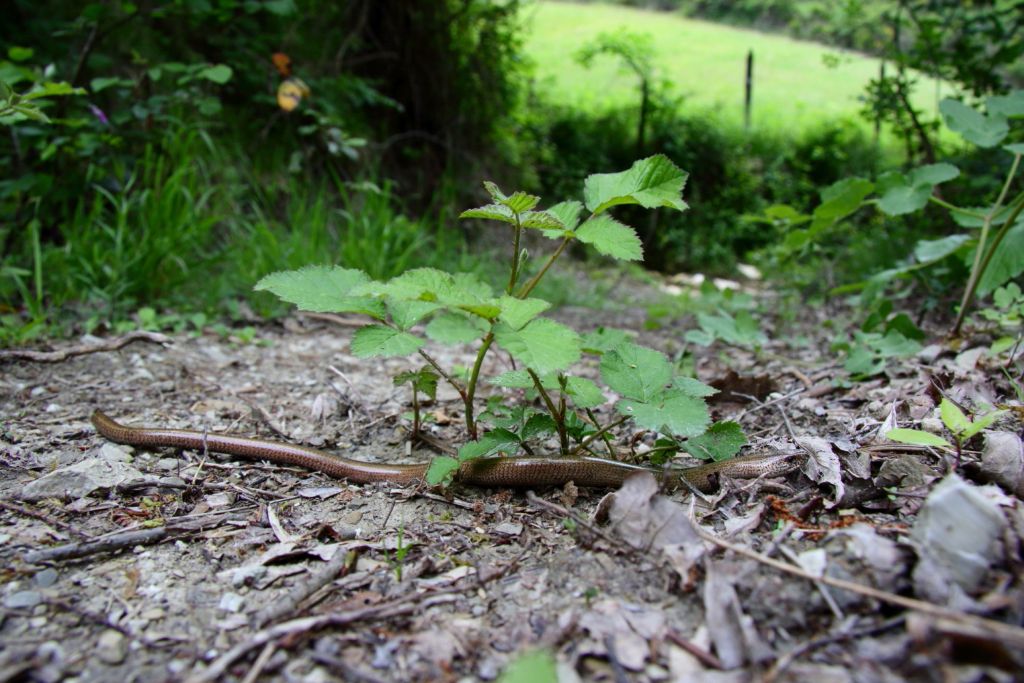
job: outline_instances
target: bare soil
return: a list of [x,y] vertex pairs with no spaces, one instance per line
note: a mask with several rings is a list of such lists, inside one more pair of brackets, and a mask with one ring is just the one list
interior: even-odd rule
[[[995,533],[970,581],[928,554],[929,537],[919,517],[953,467],[952,457],[936,449],[903,448],[878,436],[887,419],[909,427],[933,421],[942,392],[968,406],[986,401],[1021,406],[994,358],[942,346],[890,366],[886,374],[865,382],[835,387],[841,372],[820,327],[825,311],[783,328],[764,321],[771,342],[758,352],[722,346],[694,349],[698,378],[722,383],[724,398],[712,404],[715,418],[739,420],[750,438],[749,450],[819,451],[816,460],[835,462],[843,487],[809,465],[786,477],[761,481],[726,481],[716,496],[630,494],[651,505],[638,524],[671,527],[667,537],[641,531],[603,491],[559,490],[520,492],[455,487],[444,492],[382,484],[357,486],[306,471],[192,452],[146,452],[109,444],[95,434],[88,417],[97,407],[129,425],[162,425],[289,440],[372,461],[423,461],[437,452],[409,442],[409,390],[392,385],[394,373],[419,366],[410,359],[359,361],[348,352],[351,329],[300,316],[259,327],[254,344],[208,335],[174,335],[172,345],[138,344],[52,363],[11,362],[0,366],[0,681],[316,681],[493,680],[522,652],[541,648],[555,655],[561,680],[626,681],[1021,681],[1021,542],[1024,514],[1014,492],[978,481],[985,436],[967,445],[957,480],[971,508],[987,523],[971,535]],[[645,331],[643,308],[561,309],[556,316],[584,331],[602,325],[631,329],[646,343],[678,356],[686,319]],[[944,617],[814,582],[687,534],[692,515],[699,531],[807,571],[935,605],[952,613]],[[428,410],[430,436],[455,447],[464,439],[461,404],[454,392],[442,390]],[[86,492],[70,474],[57,480],[63,489],[32,488],[32,483],[84,461],[119,478]],[[654,436],[621,433],[614,443],[622,454],[643,450]],[[445,365],[471,362],[471,349],[431,349]],[[1022,429],[1012,410],[992,429],[1019,438]],[[64,545],[79,548],[81,556],[58,560],[39,554]],[[1003,632],[958,617],[970,613],[1008,626]],[[501,371],[508,361],[495,352],[489,370]],[[103,538],[120,544],[112,548],[87,545]]]

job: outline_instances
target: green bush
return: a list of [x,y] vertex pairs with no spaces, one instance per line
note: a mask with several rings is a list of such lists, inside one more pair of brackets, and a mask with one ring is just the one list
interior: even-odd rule
[[[880,163],[877,146],[849,121],[833,121],[789,139],[761,133],[749,133],[720,123],[711,112],[677,114],[664,107],[651,120],[647,151],[664,153],[681,167],[693,169],[684,193],[691,210],[677,215],[624,216],[635,224],[645,246],[645,266],[662,271],[686,270],[729,273],[735,261],[770,244],[778,235],[772,230],[743,218],[773,203],[807,204],[817,199],[818,189],[852,173],[871,175]],[[578,110],[550,106],[539,110],[528,127],[533,140],[542,141],[536,164],[537,191],[546,196],[562,196],[581,182],[590,169],[612,169],[628,163],[635,153],[635,108],[625,108],[594,116]]]

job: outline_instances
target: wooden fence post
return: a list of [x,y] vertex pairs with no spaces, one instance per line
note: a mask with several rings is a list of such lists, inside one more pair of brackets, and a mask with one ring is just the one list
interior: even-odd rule
[[753,63],[753,51],[751,48],[748,52],[746,63],[745,85],[744,108],[744,123],[745,129],[749,129],[751,120],[752,85]]

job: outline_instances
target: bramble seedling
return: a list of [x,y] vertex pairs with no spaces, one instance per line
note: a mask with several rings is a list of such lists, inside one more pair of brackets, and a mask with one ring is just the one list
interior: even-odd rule
[[953,437],[954,444],[933,433],[915,429],[898,428],[888,431],[885,436],[891,440],[906,444],[928,446],[955,450],[957,466],[959,466],[963,444],[985,429],[1006,412],[1002,410],[991,411],[972,420],[954,403],[947,398],[943,398],[940,403],[940,416],[944,425]]
[[[733,456],[745,441],[736,425],[713,427],[705,399],[716,390],[694,379],[680,376],[665,354],[634,344],[625,333],[602,329],[582,337],[572,328],[542,315],[551,303],[530,295],[571,243],[577,240],[612,258],[637,262],[642,256],[641,242],[634,229],[614,219],[607,211],[617,205],[634,204],[649,208],[687,209],[681,195],[687,175],[664,156],[659,154],[637,162],[628,171],[588,176],[583,189],[583,201],[566,201],[539,210],[540,198],[523,192],[505,194],[492,182],[483,183],[493,203],[463,212],[461,218],[499,221],[509,227],[512,246],[507,285],[497,294],[476,276],[427,268],[410,270],[386,281],[375,281],[362,271],[334,266],[315,266],[267,275],[256,286],[308,311],[363,314],[374,320],[354,333],[350,351],[358,357],[419,355],[428,365],[417,372],[400,374],[396,381],[413,386],[414,416],[419,414],[417,393],[433,394],[438,380],[445,380],[461,397],[468,441],[454,457],[440,456],[433,459],[426,480],[433,485],[450,481],[462,461],[502,453],[534,453],[534,446],[541,438],[556,437],[560,454],[570,456],[593,453],[597,443],[616,456],[610,433],[627,422],[660,433],[659,452],[665,457],[684,448],[694,455],[719,459]],[[513,368],[486,380],[494,387],[513,391],[526,399],[510,405],[498,393],[484,400],[484,411],[477,413],[485,357],[495,345],[509,355]],[[586,354],[598,357],[602,382],[620,397],[614,406],[620,417],[602,425],[593,409],[606,402],[604,391],[591,379],[570,372]],[[427,340],[448,345],[476,343],[476,356],[466,372],[444,369],[425,348]],[[520,241],[524,230],[534,230],[558,243],[555,250],[531,273]]]

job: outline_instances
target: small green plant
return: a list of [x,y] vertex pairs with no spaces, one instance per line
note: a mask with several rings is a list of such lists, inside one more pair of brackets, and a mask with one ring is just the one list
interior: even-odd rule
[[[531,294],[572,242],[586,243],[605,256],[628,261],[640,260],[643,248],[634,229],[612,218],[607,211],[615,206],[632,204],[650,208],[665,207],[681,211],[687,208],[681,194],[687,176],[666,157],[658,155],[637,162],[626,172],[591,175],[584,184],[583,201],[564,201],[541,211],[538,197],[521,192],[506,195],[492,182],[484,185],[493,203],[461,213],[461,218],[499,221],[509,227],[512,245],[508,276],[503,292],[496,294],[475,275],[424,268],[410,270],[385,281],[373,280],[363,270],[318,266],[267,275],[255,286],[309,311],[367,314],[374,321],[358,330],[351,341],[352,354],[362,357],[419,355],[436,376],[450,385],[462,398],[466,431],[471,441],[461,447],[456,458],[441,455],[433,459],[426,478],[433,485],[450,481],[462,461],[500,453],[532,452],[540,438],[554,437],[563,457],[591,453],[599,442],[615,456],[609,433],[630,420],[641,429],[657,431],[679,451],[686,440],[705,435],[712,420],[704,399],[716,391],[694,379],[680,376],[665,354],[632,343],[626,334],[603,330],[581,337],[575,330],[542,315],[551,304]],[[500,392],[484,401],[486,408],[477,414],[485,357],[495,345],[510,355],[515,367],[487,379],[492,386],[525,396],[527,401],[508,406]],[[622,398],[614,405],[619,417],[602,424],[593,410],[606,401],[603,390],[592,380],[569,372],[586,353],[598,357],[601,380]],[[475,360],[466,371],[445,370],[426,349],[424,336],[446,346],[477,342]],[[548,257],[534,266],[521,246],[523,230],[534,230],[558,244]],[[419,392],[414,375],[398,376]],[[733,444],[735,440],[717,440],[716,445]]]
[[886,433],[886,437],[893,441],[914,445],[930,446],[955,450],[957,467],[960,463],[963,444],[988,427],[1007,411],[997,410],[977,416],[972,420],[952,401],[944,397],[940,403],[940,418],[953,439],[953,443],[938,435],[921,430],[904,428],[892,429]]
[[992,305],[978,311],[979,316],[993,325],[997,334],[1001,335],[993,343],[990,348],[991,355],[997,355],[1009,350],[1009,357],[1012,361],[1024,338],[1024,294],[1014,281],[1005,286],[997,288],[993,294]]
[[414,372],[410,371],[400,373],[394,377],[394,385],[399,386],[408,383],[411,389],[413,412],[413,425],[412,436],[415,440],[419,435],[421,424],[421,414],[419,396],[422,394],[432,400],[436,399],[437,386],[440,376],[428,364]]
[[854,331],[852,339],[845,339],[832,344],[832,351],[846,353],[845,369],[849,372],[852,380],[859,381],[878,374],[884,371],[890,358],[907,358],[919,352],[925,335],[905,313],[893,314],[893,302],[887,298],[876,301],[860,328]]
[[557,683],[559,679],[556,659],[550,651],[544,650],[538,650],[518,655],[509,665],[499,679],[499,683]]
[[[865,206],[874,206],[886,216],[893,217],[919,212],[931,203],[945,209],[960,227],[978,232],[966,232],[917,243],[909,264],[877,273],[867,281],[837,288],[834,294],[862,289],[875,293],[893,280],[907,278],[948,258],[960,258],[971,265],[970,274],[963,291],[952,332],[957,335],[976,295],[989,293],[1024,272],[1024,220],[1020,220],[1024,205],[1024,190],[1011,193],[1024,152],[1024,143],[1002,145],[1011,158],[1005,179],[997,196],[986,205],[978,207],[958,207],[937,195],[935,187],[960,177],[960,169],[949,163],[928,164],[904,174],[894,171],[883,174],[875,181],[859,178],[847,178],[821,191],[822,202],[808,216],[787,205],[772,206],[764,212],[764,220],[787,230],[781,251],[791,258],[804,254],[844,220]],[[990,96],[985,101],[985,112],[948,97],[939,104],[946,126],[970,143],[983,148],[992,148],[1004,142],[1010,133],[1010,120],[1024,118],[1024,90],[1017,90],[1007,95]]]
[[387,553],[389,561],[395,573],[395,577],[398,582],[402,580],[403,569],[405,560],[409,553],[415,545],[415,542],[405,543],[404,536],[404,519],[399,525],[397,534],[396,547],[393,557],[390,552]]

